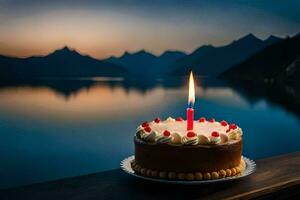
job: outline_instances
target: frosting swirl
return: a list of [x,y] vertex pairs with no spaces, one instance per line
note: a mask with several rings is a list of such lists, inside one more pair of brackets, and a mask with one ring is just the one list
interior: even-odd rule
[[170,143],[172,141],[172,137],[170,136],[163,136],[161,137],[160,137],[157,139],[157,143],[161,144]]
[[141,133],[141,138],[146,141],[152,142],[156,142],[155,141],[157,135],[157,132],[153,131],[149,132],[151,133],[146,133],[144,130],[142,135]]
[[144,129],[141,125],[137,127],[136,131],[138,132],[142,130],[144,130]]
[[232,140],[237,140],[242,136],[242,132],[241,128],[238,128],[234,130],[230,130],[228,134],[229,139]]
[[177,132],[173,132],[172,135],[172,143],[175,144],[181,144],[181,135],[178,133]]
[[210,139],[210,143],[215,144],[222,142],[221,141],[221,140],[220,136],[214,137],[216,136],[210,136],[209,139]]
[[208,137],[207,137],[203,135],[198,135],[198,144],[208,144],[209,142],[209,141]]
[[220,134],[221,142],[221,143],[225,143],[228,142],[229,138],[226,134],[222,133]]
[[185,145],[197,145],[198,143],[198,137],[197,136],[193,137],[191,137],[183,136],[181,141],[183,141],[181,142]]
[[167,122],[175,122],[175,119],[171,117],[169,117],[164,121]]
[[239,135],[240,136],[244,135],[243,134],[242,129],[238,127],[236,131]]

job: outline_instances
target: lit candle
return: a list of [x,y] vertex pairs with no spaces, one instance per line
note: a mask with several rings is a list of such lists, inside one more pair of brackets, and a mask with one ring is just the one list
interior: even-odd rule
[[189,91],[188,100],[187,117],[187,130],[193,130],[194,114],[194,109],[193,109],[195,101],[195,92],[194,81],[193,74],[191,71],[189,79]]

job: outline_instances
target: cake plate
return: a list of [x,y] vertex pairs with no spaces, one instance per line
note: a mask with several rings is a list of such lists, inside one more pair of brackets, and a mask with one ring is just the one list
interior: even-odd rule
[[174,184],[205,184],[219,182],[229,181],[239,179],[247,176],[253,173],[256,169],[256,165],[254,161],[248,158],[243,156],[246,166],[244,171],[240,174],[235,176],[222,178],[221,179],[207,180],[195,180],[191,181],[183,180],[172,180],[155,178],[143,176],[135,173],[132,168],[131,166],[131,162],[134,158],[134,156],[130,156],[121,161],[121,169],[127,173],[133,176],[143,179],[158,182]]

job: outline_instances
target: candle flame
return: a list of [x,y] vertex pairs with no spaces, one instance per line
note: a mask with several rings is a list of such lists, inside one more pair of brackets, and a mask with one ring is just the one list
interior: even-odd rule
[[195,91],[194,80],[192,71],[191,71],[189,79],[189,90],[188,101],[189,105],[191,104],[192,106],[195,102]]

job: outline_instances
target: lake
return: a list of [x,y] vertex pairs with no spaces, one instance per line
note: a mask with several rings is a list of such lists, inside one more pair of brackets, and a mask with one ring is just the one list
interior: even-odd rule
[[[137,125],[146,120],[151,120],[157,117],[163,118],[181,116],[185,117],[188,89],[186,84],[187,78],[176,80],[128,80],[121,78],[94,77],[96,78],[67,79],[46,79],[21,83],[9,83],[0,85],[0,134],[1,138],[0,153],[0,188],[4,188],[73,176],[103,171],[118,168],[122,159],[133,154],[133,137]],[[203,116],[236,123],[244,129],[244,144],[243,155],[256,159],[300,150],[299,134],[300,126],[299,114],[292,111],[287,111],[285,106],[274,102],[262,96],[252,97],[219,80],[197,78],[195,118]]]

